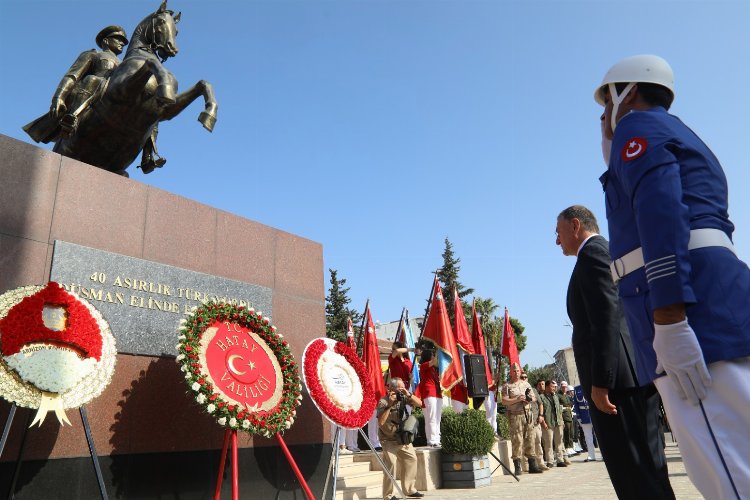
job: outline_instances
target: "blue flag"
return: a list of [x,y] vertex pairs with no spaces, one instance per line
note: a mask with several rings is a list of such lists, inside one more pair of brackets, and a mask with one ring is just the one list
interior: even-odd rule
[[404,308],[395,338],[396,341],[401,341],[409,350],[409,358],[413,364],[410,391],[414,392],[419,381],[419,367],[414,350],[415,344],[409,321],[409,316],[408,309]]

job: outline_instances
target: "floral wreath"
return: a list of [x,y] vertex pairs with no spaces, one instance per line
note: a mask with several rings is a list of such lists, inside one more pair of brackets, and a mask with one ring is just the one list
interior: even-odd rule
[[[73,292],[67,291],[56,282],[50,282],[45,286],[26,286],[5,292],[0,299],[0,396],[17,405],[39,410],[32,424],[42,423],[48,411],[54,411],[59,421],[70,424],[63,410],[82,406],[100,395],[111,381],[116,361],[115,341],[108,324],[96,308]],[[47,326],[43,318],[43,308],[48,307],[65,309],[65,323],[62,329],[53,329]]]
[[[327,338],[318,338],[309,343],[303,354],[304,380],[311,398],[322,414],[334,423],[348,429],[359,429],[367,423],[374,413],[377,401],[364,363],[360,360],[355,351],[344,344]],[[344,383],[352,384],[345,394],[337,394],[335,383],[328,377],[320,376],[325,373],[329,375],[333,372],[341,378],[349,379]]]
[[[240,430],[270,438],[276,434],[290,428],[295,419],[297,407],[301,404],[301,384],[297,366],[288,344],[270,323],[269,318],[251,308],[222,303],[209,302],[192,310],[181,322],[176,361],[180,364],[187,384],[197,394],[195,399],[207,413],[213,416],[220,425],[235,430]],[[264,410],[253,407],[245,407],[226,400],[215,387],[211,377],[201,362],[201,354],[205,352],[206,346],[200,342],[211,324],[230,322],[250,330],[270,349],[282,372],[283,384],[279,402],[272,409]]]

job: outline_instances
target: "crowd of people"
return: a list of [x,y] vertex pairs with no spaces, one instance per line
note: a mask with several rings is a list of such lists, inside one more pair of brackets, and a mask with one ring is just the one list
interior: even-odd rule
[[[587,403],[580,386],[575,389],[562,380],[558,386],[556,380],[538,380],[533,386],[519,364],[513,363],[510,368],[508,381],[502,384],[498,376],[487,384],[491,389],[487,398],[472,398],[474,408],[484,407],[488,422],[498,439],[497,402],[501,403],[502,411],[507,419],[512,450],[513,474],[540,473],[554,467],[566,467],[571,465],[570,457],[589,452],[584,462],[596,461],[595,440]],[[440,388],[437,360],[433,350],[416,348],[410,351],[400,342],[394,342],[388,360],[388,382],[386,395],[379,401],[374,418],[375,425],[369,425],[368,436],[374,449],[381,453],[385,466],[392,472],[398,463],[402,471],[400,485],[404,494],[410,498],[418,498],[424,495],[416,490],[416,452],[412,443],[401,442],[397,433],[398,423],[404,419],[403,411],[409,412],[420,407],[424,417],[426,443],[428,447],[441,448],[440,422],[443,406],[443,394]],[[459,413],[470,406],[466,385],[458,384],[461,388],[450,391],[450,407]],[[359,452],[358,430],[348,430],[340,453]],[[384,499],[391,499],[393,494],[393,481],[384,473],[383,485]],[[412,391],[413,366],[412,353],[417,355],[419,382]]]

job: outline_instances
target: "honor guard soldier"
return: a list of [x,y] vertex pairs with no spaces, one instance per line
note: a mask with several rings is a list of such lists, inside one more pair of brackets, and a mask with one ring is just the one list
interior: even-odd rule
[[728,186],[722,167],[710,149],[694,132],[668,111],[674,98],[673,70],[665,60],[653,55],[630,56],[614,65],[595,89],[595,100],[604,107],[602,119],[603,149],[609,169],[600,177],[605,191],[610,240],[611,273],[619,289],[634,347],[639,381],[642,385],[654,380],[680,448],[687,474],[705,498],[750,498],[750,463],[745,455],[750,447],[750,282],[750,269],[736,254],[731,238],[734,227],[728,216]]

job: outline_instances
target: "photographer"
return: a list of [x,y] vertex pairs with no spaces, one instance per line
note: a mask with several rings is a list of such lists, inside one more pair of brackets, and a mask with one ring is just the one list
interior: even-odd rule
[[[383,458],[385,465],[395,477],[396,461],[400,462],[399,468],[401,472],[401,487],[404,494],[411,498],[419,498],[425,496],[416,490],[417,458],[412,444],[401,444],[399,433],[399,425],[406,409],[405,405],[422,406],[422,401],[407,390],[402,378],[392,378],[389,383],[387,395],[378,402],[376,413],[379,427],[378,432],[382,447]],[[390,479],[384,472],[383,483],[383,498],[387,500],[392,498],[394,488]]]
[[510,380],[501,387],[502,404],[506,407],[509,421],[509,428],[512,446],[512,457],[516,475],[522,474],[521,461],[522,454],[528,458],[529,473],[542,473],[537,463],[534,442],[535,434],[533,424],[533,416],[530,405],[536,403],[536,398],[532,389],[526,380],[520,378],[522,368],[516,363],[512,363],[510,369]]

